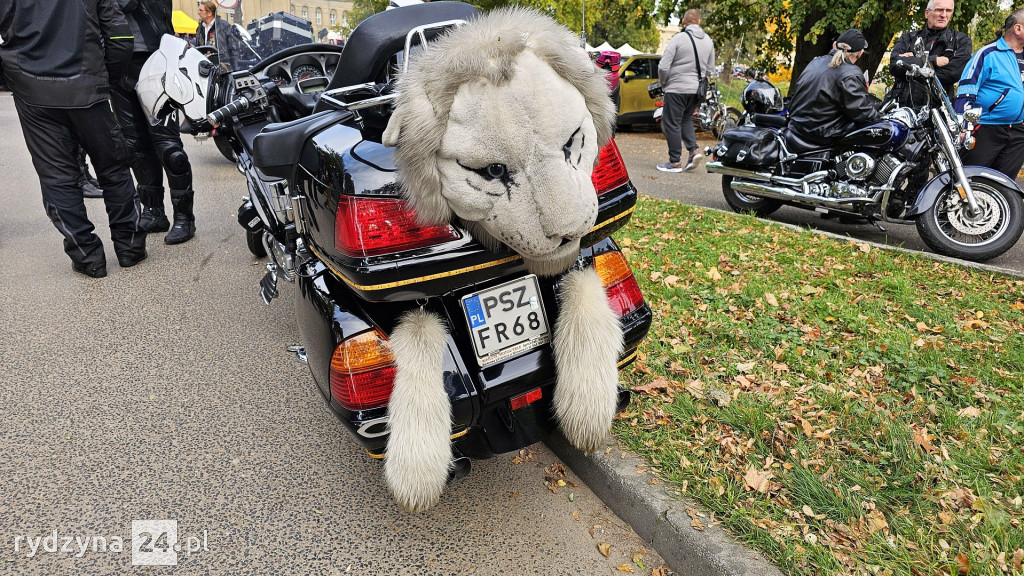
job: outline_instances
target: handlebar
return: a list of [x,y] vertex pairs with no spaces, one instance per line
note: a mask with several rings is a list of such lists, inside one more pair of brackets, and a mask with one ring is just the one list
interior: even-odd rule
[[224,119],[248,109],[250,105],[250,100],[245,97],[241,97],[215,110],[207,115],[207,121],[212,125],[216,126],[222,123]]

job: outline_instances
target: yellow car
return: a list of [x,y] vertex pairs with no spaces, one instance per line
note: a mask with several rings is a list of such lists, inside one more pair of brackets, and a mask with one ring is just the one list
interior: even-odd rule
[[648,85],[658,80],[658,65],[662,55],[656,54],[637,54],[626,59],[619,69],[619,83],[615,96],[618,107],[617,125],[621,127],[636,124],[654,124],[653,114],[658,100],[650,97],[647,90]]

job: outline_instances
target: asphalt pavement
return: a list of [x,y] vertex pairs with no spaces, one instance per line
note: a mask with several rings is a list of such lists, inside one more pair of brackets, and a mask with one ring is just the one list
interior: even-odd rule
[[[178,246],[164,246],[161,234],[149,235],[149,259],[132,269],[119,269],[113,254],[101,199],[84,201],[107,248],[109,277],[95,280],[73,272],[57,232],[43,213],[38,186],[9,93],[0,94],[0,263],[0,529],[0,574],[387,574],[578,575],[621,574],[618,565],[648,574],[665,563],[657,552],[609,509],[572,470],[556,493],[548,489],[545,469],[562,462],[546,447],[538,444],[523,459],[514,453],[475,463],[471,474],[449,486],[436,508],[416,516],[398,510],[386,490],[381,463],[366,456],[326,407],[307,370],[285,347],[299,342],[289,287],[268,307],[256,295],[264,263],[251,257],[234,213],[246,189],[242,178],[210,142],[185,141],[195,173],[197,236]],[[160,568],[133,565],[133,521],[137,545],[151,539],[139,559],[177,564]],[[181,550],[158,555],[167,545],[172,520]],[[598,551],[601,542],[611,544],[608,558]]]

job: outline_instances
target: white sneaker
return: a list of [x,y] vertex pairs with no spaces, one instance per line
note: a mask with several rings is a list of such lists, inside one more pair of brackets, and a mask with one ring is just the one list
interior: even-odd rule
[[681,163],[677,162],[666,162],[668,163],[658,165],[657,168],[660,171],[666,172],[677,173],[684,171]]
[[685,170],[689,171],[693,169],[696,165],[697,161],[703,158],[703,154],[698,151],[695,151],[689,155],[688,161],[685,167]]

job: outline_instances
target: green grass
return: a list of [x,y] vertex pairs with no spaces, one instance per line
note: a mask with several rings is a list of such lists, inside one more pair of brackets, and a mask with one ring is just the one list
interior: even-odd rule
[[1024,281],[793,230],[747,216],[726,214],[642,196],[630,226],[619,237],[656,319],[624,384],[637,389],[630,406],[618,418],[613,431],[622,443],[642,455],[673,490],[699,501],[723,524],[790,574],[999,574],[1024,560],[1024,453],[1020,447],[1024,438]]

